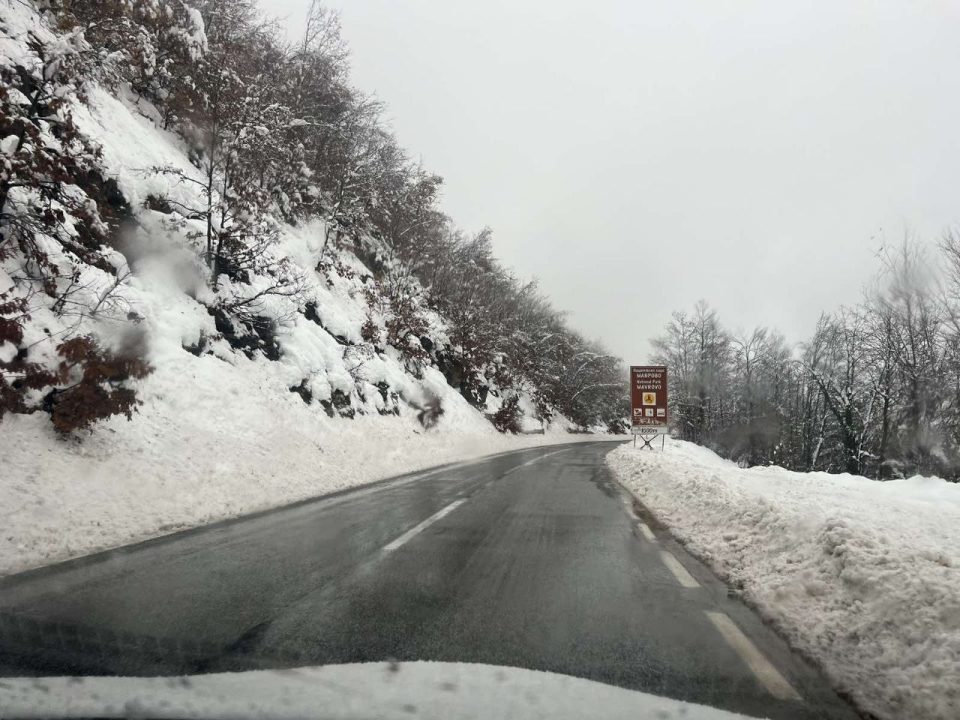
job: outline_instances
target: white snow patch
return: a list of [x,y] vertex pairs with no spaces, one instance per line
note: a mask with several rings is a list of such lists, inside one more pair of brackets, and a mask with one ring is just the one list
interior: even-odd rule
[[11,362],[16,357],[18,350],[14,344],[8,341],[4,341],[0,346],[0,362],[7,363]]
[[16,135],[10,135],[0,140],[0,154],[7,155],[13,155],[19,144],[19,137]]

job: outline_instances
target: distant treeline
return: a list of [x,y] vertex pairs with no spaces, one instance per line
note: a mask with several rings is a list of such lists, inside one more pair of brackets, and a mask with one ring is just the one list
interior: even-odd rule
[[704,444],[745,465],[774,464],[801,471],[851,472],[881,479],[931,473],[956,481],[960,476],[960,237],[948,233],[934,250],[910,242],[880,253],[881,269],[858,305],[822,315],[811,338],[794,348],[778,332],[762,327],[745,332],[730,332],[705,302],[698,303],[691,313],[675,312],[663,335],[653,341],[656,362],[669,365],[673,422],[680,437]]

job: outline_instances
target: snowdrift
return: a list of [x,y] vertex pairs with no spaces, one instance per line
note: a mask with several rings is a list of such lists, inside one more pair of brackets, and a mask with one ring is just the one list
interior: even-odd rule
[[776,467],[743,469],[705,449],[685,442],[668,440],[664,454],[621,446],[608,455],[608,463],[619,479],[672,533],[755,606],[798,649],[817,661],[840,690],[850,695],[861,708],[885,719],[950,720],[960,717],[960,486],[935,478],[917,477],[883,483],[856,476],[790,472]]

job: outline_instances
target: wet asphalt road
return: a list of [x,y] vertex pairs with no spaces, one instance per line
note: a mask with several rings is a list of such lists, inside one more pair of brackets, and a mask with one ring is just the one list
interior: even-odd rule
[[174,674],[396,659],[482,662],[558,672],[759,716],[788,719],[856,717],[820,677],[700,564],[663,533],[642,522],[602,462],[614,444],[597,442],[526,450],[410,476],[250,518],[185,533],[0,580],[0,674]]

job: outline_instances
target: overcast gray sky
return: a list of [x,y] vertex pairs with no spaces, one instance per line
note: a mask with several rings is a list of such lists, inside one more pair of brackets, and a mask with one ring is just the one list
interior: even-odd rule
[[[797,341],[810,334],[819,312],[859,299],[861,285],[876,269],[875,253],[884,241],[896,244],[906,231],[931,240],[960,220],[960,5],[952,0],[777,0],[594,0],[590,2],[502,0],[335,0],[351,50],[354,83],[387,103],[389,118],[402,144],[445,178],[444,207],[467,231],[491,225],[499,257],[523,277],[534,277],[584,334],[603,340],[629,363],[643,361],[670,312],[706,298],[731,328],[770,324]],[[262,0],[267,12],[287,18],[293,34],[299,26],[309,0]]]

